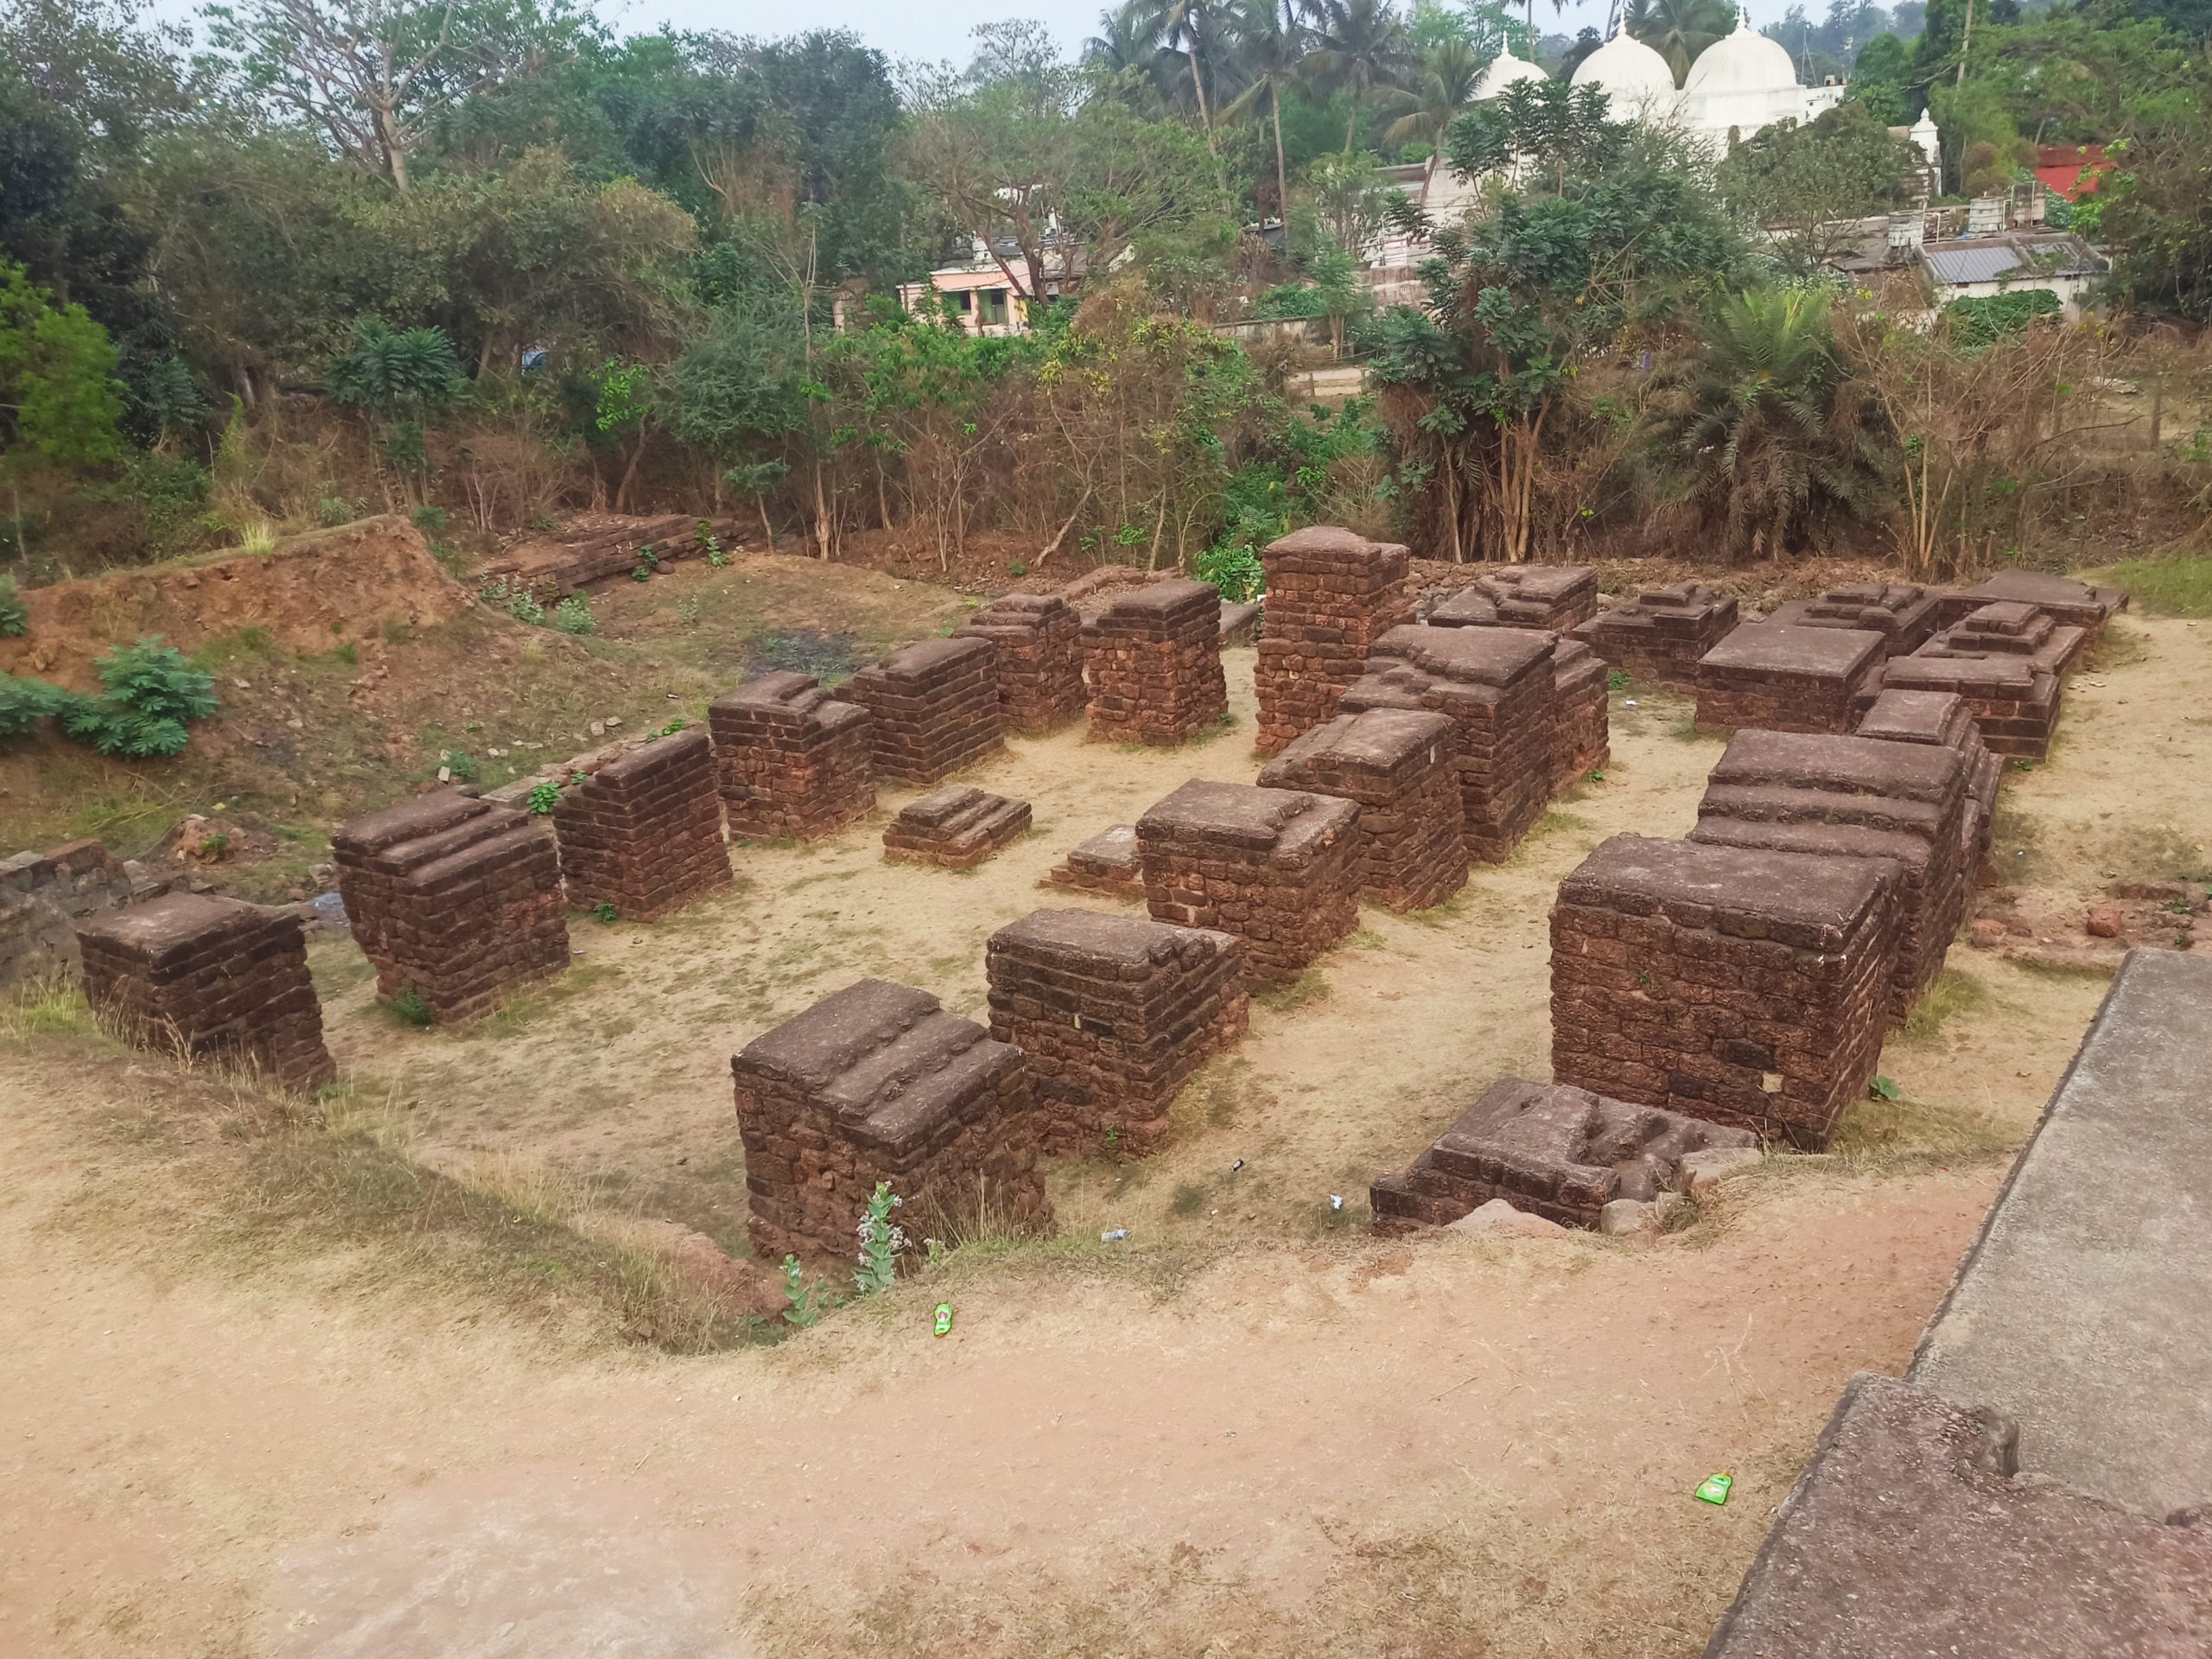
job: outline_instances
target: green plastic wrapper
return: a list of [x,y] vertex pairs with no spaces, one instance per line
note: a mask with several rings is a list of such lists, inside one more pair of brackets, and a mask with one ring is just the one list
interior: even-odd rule
[[1708,1477],[1697,1486],[1694,1496],[1700,1501],[1718,1507],[1726,1504],[1732,1485],[1732,1476],[1726,1472],[1719,1472]]
[[932,1325],[934,1336],[941,1338],[950,1333],[953,1324],[953,1309],[949,1302],[942,1302],[935,1306],[933,1312]]

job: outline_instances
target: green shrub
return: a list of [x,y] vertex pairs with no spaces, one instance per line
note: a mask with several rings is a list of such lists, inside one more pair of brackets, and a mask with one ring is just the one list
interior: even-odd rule
[[1943,316],[1951,325],[1955,340],[1963,349],[1973,350],[1987,346],[2003,336],[2024,331],[2036,319],[2059,316],[2063,308],[2056,295],[2044,289],[2021,289],[1983,297],[1963,297],[1953,300],[1943,308]]
[[42,680],[0,673],[0,749],[6,749],[29,735],[40,719],[58,715],[81,699]]
[[0,577],[0,637],[20,637],[27,632],[29,622],[28,611],[18,593],[13,577]]
[[1200,553],[1195,564],[1198,579],[1215,585],[1226,601],[1240,603],[1250,601],[1264,588],[1265,572],[1261,560],[1249,543],[1217,543]]
[[573,636],[588,635],[596,632],[596,623],[591,613],[587,598],[577,593],[560,601],[553,609],[553,625],[557,631]]
[[889,1288],[896,1279],[898,1258],[907,1243],[904,1231],[891,1220],[891,1212],[903,1203],[887,1181],[879,1181],[871,1194],[857,1230],[861,1242],[859,1266],[854,1275],[856,1292],[864,1296]]
[[334,528],[353,521],[357,515],[354,503],[342,497],[327,497],[318,500],[316,506],[317,524],[325,528]]
[[514,594],[508,605],[509,614],[518,620],[531,625],[543,626],[547,621],[547,613],[540,602],[528,588],[521,588]]
[[478,777],[479,768],[472,755],[466,752],[448,750],[442,754],[440,764],[454,781],[463,782],[474,781]]
[[413,509],[411,518],[415,525],[427,535],[441,535],[447,527],[447,514],[442,507],[426,504]]
[[528,793],[527,801],[528,810],[533,815],[548,816],[554,811],[559,798],[560,790],[557,785],[549,781],[534,785]]
[[191,668],[181,655],[156,637],[143,637],[132,646],[117,648],[98,659],[96,666],[106,696],[99,700],[76,698],[59,712],[67,734],[112,758],[137,759],[172,756],[184,749],[188,740],[188,723],[211,716],[219,706],[211,676]]
[[594,906],[591,913],[595,920],[603,925],[610,925],[619,920],[619,911],[614,903],[609,900],[601,900]]
[[405,1024],[426,1028],[431,1022],[431,1012],[426,1000],[416,988],[410,984],[403,986],[387,1005],[394,1016]]

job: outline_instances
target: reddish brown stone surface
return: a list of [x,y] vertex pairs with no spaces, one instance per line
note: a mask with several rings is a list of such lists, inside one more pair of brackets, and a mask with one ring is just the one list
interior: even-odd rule
[[1473,584],[1448,596],[1430,611],[1427,621],[1439,626],[1502,626],[1565,632],[1597,616],[1599,595],[1596,571],[1587,568],[1510,564],[1483,575]]
[[1660,685],[1694,691],[1699,661],[1738,625],[1738,600],[1707,583],[1689,582],[1670,587],[1646,588],[1635,598],[1573,628],[1573,637],[1590,645],[1607,664]]
[[1255,985],[1287,984],[1357,925],[1361,868],[1356,804],[1310,793],[1193,779],[1146,811],[1136,826],[1150,913],[1158,920],[1229,932],[1244,942],[1246,978]]
[[1004,724],[1000,707],[995,648],[988,638],[948,638],[910,644],[852,677],[846,688],[849,697],[872,715],[874,766],[876,774],[915,785],[930,785],[1001,750]]
[[1856,722],[1860,699],[1885,658],[1884,636],[1869,632],[1763,622],[1738,627],[1704,657],[1698,666],[1697,724],[1723,729],[1757,728],[1785,732],[1847,734]]
[[1917,584],[1854,583],[1829,590],[1818,599],[1789,602],[1778,607],[1765,620],[1783,625],[1872,632],[1883,635],[1885,656],[1904,655],[1922,646],[1939,626],[1945,595]]
[[2021,602],[1999,602],[1980,607],[1942,632],[1923,647],[1922,654],[1931,656],[1995,656],[2021,658],[2041,668],[2062,676],[2070,671],[2091,635],[2079,626],[2060,623],[2050,613]]
[[1471,859],[1502,862],[1541,814],[1552,793],[1560,746],[1553,665],[1555,636],[1534,631],[1490,628],[1409,626],[1393,630],[1376,644],[1370,673],[1346,690],[1340,705],[1350,714],[1381,708],[1416,709],[1446,714],[1459,726],[1463,830]]
[[1619,1199],[1649,1202],[1671,1188],[1675,1165],[1687,1153],[1758,1144],[1753,1133],[1599,1096],[1583,1089],[1508,1078],[1494,1084],[1404,1172],[1380,1178],[1370,1186],[1374,1231],[1390,1236],[1452,1223],[1494,1198],[1564,1225],[1595,1228],[1605,1205]]
[[2061,676],[2022,657],[1938,655],[1923,652],[1891,660],[1860,696],[1862,716],[1883,692],[1895,690],[1950,693],[1960,696],[1972,713],[1986,747],[1996,756],[2040,759],[2046,753],[2061,711],[2063,690]]
[[1564,881],[1551,916],[1553,1067],[1556,1081],[1819,1149],[1847,1105],[1863,1096],[1877,1065],[1885,1028],[1894,944],[1894,876],[1878,861],[1654,840],[1623,834],[1607,840]]
[[787,1255],[849,1261],[856,1249],[855,1232],[875,1183],[887,1179],[903,1202],[894,1218],[912,1239],[976,1233],[979,1217],[993,1230],[1049,1230],[1052,1213],[1037,1165],[1037,1126],[1027,1071],[1020,1051],[990,1039],[981,1026],[943,1011],[935,996],[891,982],[862,979],[757,1039],[733,1058],[735,1100],[750,1193],[749,1234],[755,1258],[772,1263]]
[[1146,896],[1141,852],[1135,826],[1114,826],[1080,842],[1046,878],[1049,883],[1120,897],[1143,899]]
[[454,790],[443,790],[346,823],[331,837],[342,902],[355,938],[378,970],[378,995],[388,999],[410,988],[422,996],[435,1022],[445,1023],[486,1013],[509,988],[564,971],[570,956],[556,842],[547,821]]
[[1899,1025],[1940,973],[1947,949],[1964,918],[1973,873],[1966,855],[1972,800],[1967,758],[1951,747],[1856,737],[1738,731],[1711,772],[1691,840],[1709,844],[1878,860],[1895,868],[1900,880],[1897,939],[1892,977],[1891,1020]]
[[1085,706],[1081,618],[1071,604],[1057,594],[1006,594],[976,613],[953,638],[986,638],[995,645],[1000,707],[1007,728],[1030,734],[1046,734],[1082,715]]
[[1267,575],[1267,595],[1254,678],[1260,711],[1256,747],[1262,753],[1278,753],[1293,741],[1333,715],[1341,691],[1363,673],[1372,645],[1384,632],[1412,620],[1408,550],[1402,545],[1375,543],[1343,528],[1318,526],[1297,531],[1270,543],[1262,555]]
[[190,1058],[207,1057],[252,1066],[287,1088],[306,1090],[333,1081],[336,1070],[324,1044],[319,1002],[309,976],[302,924],[293,913],[214,895],[173,893],[87,923],[78,931],[86,997],[101,1019],[134,1045]]
[[1556,636],[1551,658],[1556,726],[1554,744],[1554,788],[1559,790],[1610,763],[1609,673],[1606,664],[1588,646],[1565,635]]
[[1356,802],[1361,809],[1354,833],[1359,842],[1363,895],[1396,912],[1424,909],[1441,902],[1465,885],[1468,870],[1457,767],[1458,728],[1449,716],[1424,710],[1379,709],[1340,715],[1301,735],[1260,772],[1259,784],[1267,788],[1304,791]]
[[2058,621],[2084,628],[2094,639],[2111,617],[2127,607],[2130,596],[2122,590],[2093,587],[2063,576],[2015,569],[1999,572],[1963,592],[1944,595],[1938,626],[1948,626],[1985,604],[2005,602],[2027,603],[2048,613]]
[[1240,973],[1241,944],[1228,933],[1080,910],[1040,910],[992,935],[987,948],[991,1036],[1027,1056],[1045,1153],[1094,1154],[1104,1148],[1138,1156],[1154,1151],[1166,1136],[1170,1106],[1187,1079],[1210,1055],[1241,1039],[1248,1027],[1249,999]]
[[1219,636],[1222,647],[1255,645],[1263,620],[1263,607],[1259,601],[1224,601],[1221,607]]
[[724,839],[714,757],[707,731],[694,729],[661,737],[614,758],[563,789],[552,813],[569,904],[580,909],[610,903],[624,920],[652,921],[678,910],[696,898],[730,884],[733,876]]
[[1986,747],[1966,702],[1954,693],[1891,689],[1878,692],[1860,720],[1855,734],[1891,741],[1938,745],[1957,750],[1966,763],[1971,803],[1965,830],[1967,842],[1964,863],[1971,879],[1989,851],[2000,779],[2000,763]]
[[833,698],[810,677],[779,671],[756,677],[709,706],[709,719],[721,789],[730,834],[758,837],[810,839],[836,833],[874,810],[873,718],[864,708]]
[[1176,746],[1226,717],[1227,691],[1220,657],[1221,597],[1210,584],[1176,579],[1145,585],[1116,599],[1098,618],[1086,653],[1090,734],[1100,740]]
[[943,787],[917,798],[899,812],[887,828],[882,840],[886,855],[957,869],[973,868],[1027,832],[1032,817],[1030,804],[988,793],[969,785]]

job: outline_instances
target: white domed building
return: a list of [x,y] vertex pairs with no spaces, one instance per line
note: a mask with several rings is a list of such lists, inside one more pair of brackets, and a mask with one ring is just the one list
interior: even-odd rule
[[1725,153],[1732,138],[1745,139],[1768,125],[1787,119],[1803,124],[1840,102],[1845,89],[1840,83],[1810,88],[1799,84],[1790,54],[1778,42],[1752,29],[1746,11],[1739,8],[1736,30],[1704,50],[1693,62],[1681,95],[1681,120],[1688,129],[1707,140],[1717,153]]
[[1541,82],[1548,78],[1540,66],[1518,58],[1509,51],[1502,51],[1484,70],[1472,93],[1473,101],[1481,102],[1497,99],[1512,85],[1521,82]]
[[1680,96],[1666,60],[1652,48],[1623,31],[1599,47],[1577,65],[1570,79],[1575,86],[1593,86],[1608,93],[1612,119],[1665,123],[1681,118]]

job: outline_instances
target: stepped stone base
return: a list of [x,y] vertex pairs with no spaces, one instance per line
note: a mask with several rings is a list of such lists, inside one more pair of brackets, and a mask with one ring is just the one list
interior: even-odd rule
[[977,613],[952,637],[988,639],[995,646],[1001,711],[1007,728],[1030,734],[1046,734],[1081,716],[1085,704],[1081,617],[1067,601],[1056,594],[1007,594]]
[[1046,877],[1049,883],[1124,898],[1145,899],[1146,894],[1140,846],[1135,826],[1116,826],[1081,842]]
[[1427,620],[1433,626],[1502,626],[1566,632],[1596,617],[1599,601],[1596,571],[1587,568],[1510,564],[1480,576],[1471,586],[1446,597],[1431,611]]
[[1031,821],[1031,804],[987,792],[970,785],[949,785],[911,802],[887,827],[882,842],[887,856],[930,863],[953,869],[973,868],[1028,832]]
[[1989,851],[2001,774],[2000,763],[1987,748],[1965,700],[1952,693],[1885,689],[1875,697],[1857,727],[1856,735],[1885,741],[1942,746],[1958,751],[1966,764],[1970,804],[1965,830],[1967,850],[1962,862],[1971,876]]
[[1884,637],[1884,656],[1906,655],[1925,644],[1941,625],[1945,595],[1916,584],[1867,582],[1832,588],[1817,600],[1785,602],[1764,620],[1772,624],[1878,632]]
[[1874,632],[1763,622],[1738,627],[1703,658],[1698,666],[1697,724],[1724,729],[1755,728],[1779,732],[1847,734],[1855,724],[1862,696],[1884,662],[1884,636]]
[[1301,790],[1355,802],[1361,808],[1355,831],[1359,842],[1363,896],[1397,912],[1425,909],[1441,902],[1464,886],[1468,874],[1457,771],[1458,728],[1448,716],[1421,710],[1380,709],[1339,715],[1301,735],[1262,771],[1258,782],[1265,788]]
[[1738,600],[1706,583],[1690,582],[1671,587],[1646,588],[1634,599],[1574,626],[1573,638],[1591,646],[1608,665],[1662,686],[1688,692],[1697,690],[1699,662],[1738,625]]

